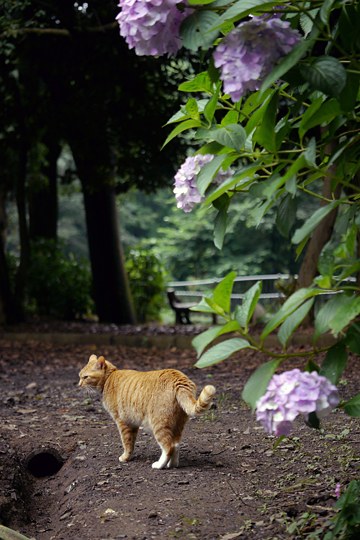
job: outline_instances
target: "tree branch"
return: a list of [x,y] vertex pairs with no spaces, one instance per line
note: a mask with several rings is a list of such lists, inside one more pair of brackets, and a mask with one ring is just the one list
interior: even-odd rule
[[[21,28],[17,29],[9,30],[1,34],[0,33],[0,38],[4,37],[9,36],[10,33],[14,35],[18,34],[23,35],[35,34],[40,36],[45,35],[53,35],[58,36],[71,37],[73,32],[67,29],[63,28]],[[84,29],[74,29],[74,33],[85,33],[102,33],[116,29],[118,27],[118,23],[115,21],[101,26],[95,27],[91,27]]]

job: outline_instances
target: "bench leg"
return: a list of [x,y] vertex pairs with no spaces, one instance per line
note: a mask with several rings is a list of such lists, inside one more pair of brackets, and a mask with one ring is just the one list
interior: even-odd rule
[[185,310],[184,311],[185,324],[191,324],[191,322],[189,314],[189,310],[187,309]]
[[176,324],[191,324],[191,322],[188,309],[177,308],[175,312],[176,314]]

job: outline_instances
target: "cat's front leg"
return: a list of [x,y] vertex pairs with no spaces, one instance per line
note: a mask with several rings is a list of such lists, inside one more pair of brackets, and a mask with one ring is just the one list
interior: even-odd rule
[[130,426],[123,422],[119,420],[116,421],[120,434],[124,451],[122,455],[118,458],[120,462],[126,462],[130,459],[133,452],[138,431],[139,428],[137,427]]

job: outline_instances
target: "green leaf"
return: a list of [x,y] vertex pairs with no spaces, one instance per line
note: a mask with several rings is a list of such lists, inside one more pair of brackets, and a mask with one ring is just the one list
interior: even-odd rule
[[264,198],[269,199],[274,195],[283,184],[283,179],[279,175],[275,173],[267,179],[260,182],[255,183],[251,188],[250,192],[252,196]]
[[230,356],[236,352],[241,350],[245,348],[252,348],[248,341],[238,338],[232,338],[232,339],[224,341],[218,344],[207,350],[195,364],[196,367],[201,368],[205,368],[220,362],[226,359]]
[[217,142],[221,144],[226,147],[236,149],[239,153],[243,148],[245,143],[246,137],[246,133],[244,129],[241,125],[237,124],[229,124],[225,126],[213,128],[207,131],[203,130],[197,135],[208,140],[212,140]]
[[266,325],[261,335],[262,340],[267,336],[282,323],[288,317],[304,302],[309,299],[322,293],[323,291],[318,289],[310,288],[303,288],[298,290],[287,299],[280,309],[270,320]]
[[309,167],[316,167],[316,138],[312,137],[309,142],[305,151],[303,155],[306,163]]
[[171,132],[166,139],[162,147],[163,148],[173,139],[178,135],[184,131],[189,129],[196,128],[201,126],[201,122],[199,120],[191,119],[183,122],[177,125]]
[[274,204],[275,200],[274,202],[271,198],[270,200],[266,200],[251,210],[249,211],[249,215],[253,220],[256,227],[257,227],[261,224],[263,217],[267,212]]
[[284,322],[281,326],[278,333],[278,338],[281,344],[285,347],[287,344],[290,338],[309,312],[312,307],[314,302],[314,298],[307,301],[303,304],[296,310],[287,317]]
[[320,10],[320,17],[322,22],[326,25],[328,22],[331,12],[333,5],[334,4],[336,0],[324,0],[322,6]]
[[258,367],[248,380],[243,390],[242,394],[242,398],[253,410],[256,408],[256,404],[258,400],[266,391],[269,382],[281,362],[281,359],[275,359],[267,362]]
[[329,325],[332,332],[336,335],[340,332],[351,322],[360,314],[360,296],[353,296],[351,297],[344,295],[346,299],[340,309],[338,309],[334,317],[330,320]]
[[199,119],[199,111],[197,101],[195,98],[190,98],[187,102],[185,106],[185,109],[189,116],[194,119]]
[[335,262],[333,253],[328,249],[324,249],[320,255],[320,257],[318,261],[318,269],[320,274],[324,276],[332,276],[334,272]]
[[297,204],[295,199],[292,195],[288,193],[281,201],[277,211],[276,220],[276,225],[280,233],[286,238],[289,236],[289,233],[295,221]]
[[207,346],[218,337],[227,333],[234,332],[239,329],[239,325],[237,321],[233,320],[228,322],[220,328],[218,326],[212,327],[198,335],[192,340],[192,344],[195,349],[197,353],[197,357],[199,358]]
[[307,80],[313,88],[322,92],[327,95],[338,97],[345,86],[346,82],[346,70],[339,60],[331,56],[320,56],[322,57],[317,57],[300,65],[300,71],[305,80]]
[[212,296],[208,296],[206,297],[205,298],[205,302],[212,308],[213,312],[214,312],[219,315],[225,317],[226,315],[226,314],[223,308],[216,303]]
[[237,172],[231,177],[226,180],[208,196],[204,203],[206,205],[211,204],[214,200],[218,198],[224,193],[232,189],[236,186],[242,185],[246,186],[254,181],[254,176],[257,171],[260,167],[260,163],[256,162],[255,163],[244,167],[238,172]]
[[307,126],[307,122],[315,115],[323,103],[324,102],[324,98],[323,96],[319,96],[309,105],[302,116],[299,126],[299,133],[301,140],[308,129],[306,126]]
[[314,16],[318,10],[311,10],[309,14],[303,13],[300,16],[300,25],[305,37],[307,37],[310,33],[313,28],[314,22],[313,22],[315,17]]
[[[346,84],[338,98],[341,106],[341,110],[345,112],[351,112],[355,106],[359,90],[360,80],[360,74],[356,72],[348,71],[347,72]],[[351,63],[349,67],[350,68],[352,67]]]
[[336,344],[329,349],[324,360],[320,370],[320,375],[322,375],[329,379],[335,386],[338,382],[343,372],[346,367],[348,357],[346,347],[344,341],[343,341]]
[[[185,120],[190,118],[184,106],[182,106],[180,110],[175,113],[166,123],[166,125],[168,125],[172,123],[177,123]],[[209,100],[208,98],[203,98],[205,99],[197,99],[197,105],[199,113],[203,112]]]
[[332,281],[331,276],[327,275],[323,276],[324,275],[319,275],[314,278],[313,283],[320,288],[326,289],[330,289],[332,285]]
[[344,281],[346,279],[360,272],[360,259],[353,264],[344,267],[341,273],[338,277],[338,282]]
[[324,218],[340,204],[340,200],[337,200],[319,208],[302,226],[302,227],[296,230],[292,238],[292,243],[296,244],[300,244],[304,239],[308,237]]
[[358,355],[360,355],[360,327],[358,324],[354,323],[347,331],[345,339],[345,342],[350,351]]
[[239,112],[235,110],[229,110],[221,121],[221,126],[226,126],[232,124],[237,124],[239,120]]
[[218,283],[214,290],[212,295],[213,299],[224,311],[226,313],[230,312],[231,302],[231,297],[233,286],[234,281],[236,277],[236,272],[230,272]]
[[231,5],[220,18],[220,23],[230,20],[234,22],[238,20],[243,18],[251,13],[252,15],[256,15],[259,12],[256,10],[263,10],[273,6],[278,5],[278,2],[267,2],[263,0],[239,0]]
[[340,309],[345,305],[347,305],[347,297],[343,294],[336,294],[322,306],[317,313],[315,318],[314,329],[314,341],[316,341],[319,336],[330,330],[330,322],[339,309]]
[[277,149],[276,136],[275,126],[276,120],[276,116],[278,108],[278,93],[275,93],[272,97],[264,113],[261,125],[257,128],[253,137],[254,141],[256,141],[267,150],[270,152],[276,153]]
[[220,32],[216,28],[220,20],[220,16],[211,10],[201,10],[196,10],[184,20],[181,26],[180,33],[184,47],[195,52],[198,48],[206,49],[210,47]]
[[295,196],[297,191],[297,186],[296,177],[295,175],[291,177],[286,181],[285,186],[286,191],[292,195],[293,197]]
[[333,98],[321,103],[320,104],[321,98],[319,98],[309,107],[303,116],[299,126],[299,134],[301,139],[303,138],[307,131],[315,127],[316,126],[320,126],[325,123],[328,124],[334,119],[338,117],[341,113],[340,105],[338,101]]
[[187,92],[203,92],[212,93],[214,86],[211,80],[207,71],[205,71],[196,75],[192,80],[181,83],[178,88],[180,91]]
[[358,394],[346,402],[343,406],[344,409],[346,413],[350,416],[355,417],[359,417],[360,415],[360,394]]
[[248,136],[256,129],[256,127],[261,125],[263,118],[264,113],[273,95],[277,93],[279,89],[268,89],[261,97],[261,99],[258,99],[259,92],[250,95],[241,111],[245,114],[245,118],[249,118],[245,128]]
[[[217,249],[221,250],[223,246],[224,238],[226,233],[228,213],[229,199],[226,194],[221,197],[226,197],[227,201],[227,204],[222,206],[219,210],[215,218],[214,225],[214,244]],[[218,198],[216,202],[220,200]]]
[[282,184],[286,183],[295,176],[296,176],[299,171],[306,166],[306,151],[298,157],[291,165],[283,176],[282,179]]
[[210,296],[204,296],[199,303],[194,306],[190,308],[191,311],[203,313],[211,313],[218,314],[217,310],[212,307],[209,303]]
[[252,317],[261,294],[262,288],[262,282],[258,280],[251,288],[247,290],[243,298],[241,306],[236,306],[235,317],[239,324],[241,328],[247,329],[249,323]]
[[213,3],[214,3],[215,0],[188,0],[188,4],[191,5],[207,5]]
[[264,80],[261,86],[260,93],[262,94],[271,86],[293,67],[298,64],[301,59],[306,53],[308,49],[312,47],[314,43],[314,39],[309,39],[300,41],[288,55],[282,59],[279,63]]
[[308,239],[309,238],[305,238],[302,242],[299,243],[296,249],[296,258],[297,260],[300,256],[307,243]]
[[204,195],[207,189],[223,163],[227,157],[225,154],[221,154],[214,157],[210,162],[205,164],[201,169],[197,177],[197,186],[199,191],[201,195]]
[[219,82],[215,93],[208,102],[204,109],[204,115],[207,121],[208,121],[210,125],[212,121],[218,104],[218,99],[221,86]]

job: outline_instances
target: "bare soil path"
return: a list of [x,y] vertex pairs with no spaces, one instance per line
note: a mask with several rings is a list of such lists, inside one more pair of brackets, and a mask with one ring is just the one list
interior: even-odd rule
[[[266,435],[256,421],[253,414],[241,400],[241,389],[252,371],[264,358],[254,352],[243,352],[224,363],[204,371],[193,368],[195,355],[193,350],[175,348],[161,349],[89,344],[63,345],[39,342],[33,334],[33,340],[21,343],[0,338],[0,399],[1,403],[0,474],[0,523],[38,540],[167,539],[219,540],[244,539],[274,539],[305,538],[308,533],[322,527],[333,513],[335,485],[340,482],[343,490],[352,478],[359,478],[360,423],[337,411],[328,418],[319,431],[312,430],[299,420],[291,438],[287,439],[277,448],[273,447],[275,439]],[[200,388],[211,381],[217,388],[215,407],[199,418],[190,421],[185,431],[178,469],[154,471],[150,465],[158,456],[158,448],[152,436],[143,431],[139,435],[134,459],[125,465],[118,462],[121,446],[116,427],[102,408],[99,398],[90,398],[77,388],[79,371],[92,353],[104,355],[120,368],[149,369],[176,367],[190,376]],[[346,398],[359,390],[358,359],[352,358],[340,386],[341,397]],[[296,359],[283,368],[299,366]]]

